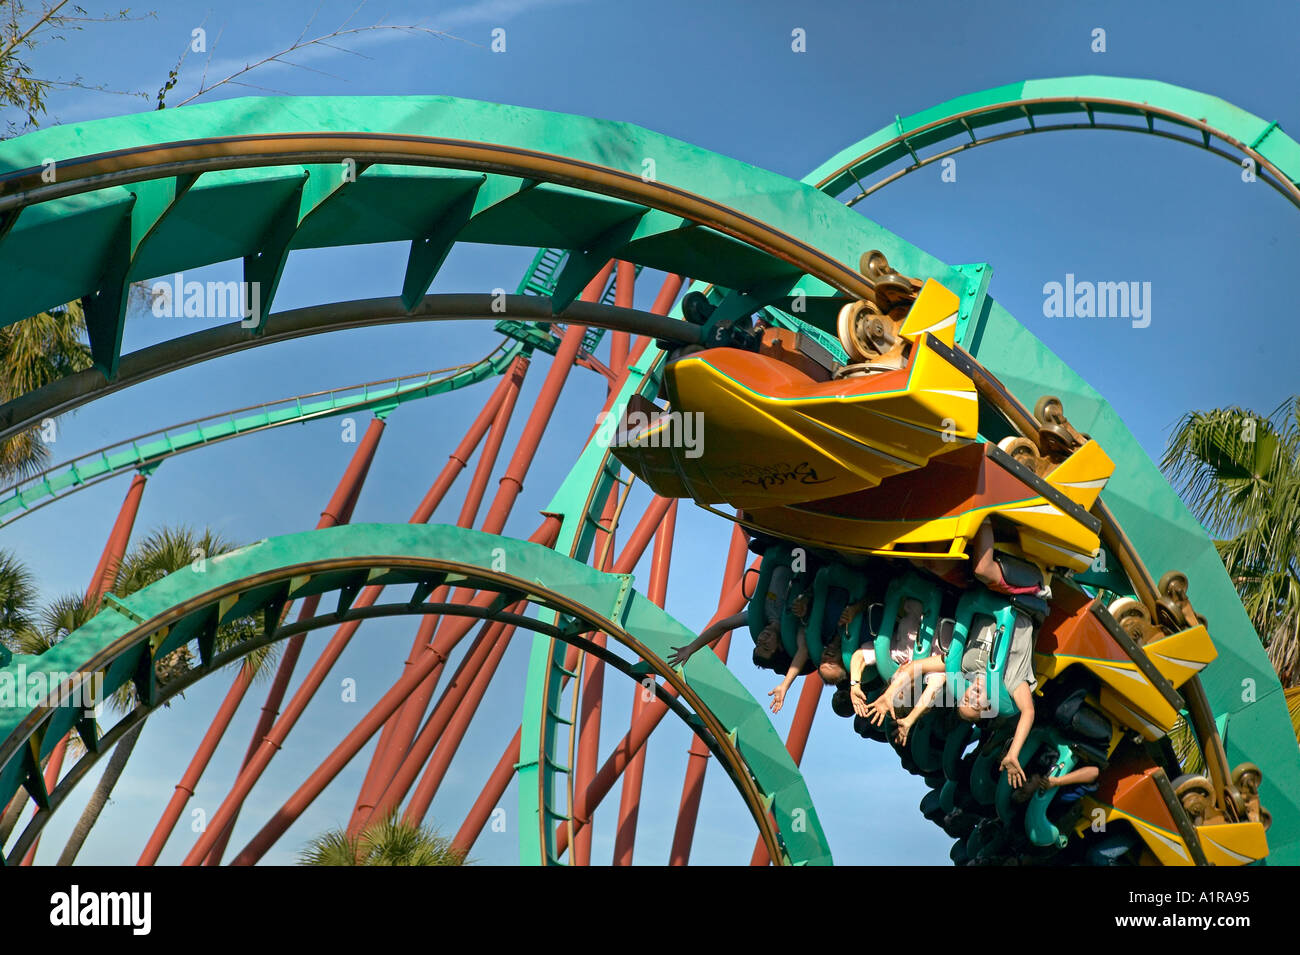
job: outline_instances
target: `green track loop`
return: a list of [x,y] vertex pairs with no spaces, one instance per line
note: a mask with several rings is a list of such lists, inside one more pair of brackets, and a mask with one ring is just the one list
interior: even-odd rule
[[[432,581],[466,584],[479,589],[526,597],[537,607],[576,621],[578,626],[552,632],[560,639],[575,639],[567,634],[601,630],[680,696],[673,708],[708,744],[739,789],[761,830],[773,835],[764,807],[774,798],[776,819],[799,817],[808,824],[782,830],[784,848],[792,864],[830,863],[830,853],[806,788],[762,708],[720,662],[703,655],[682,674],[661,663],[671,647],[689,640],[690,632],[638,592],[628,590],[624,577],[602,573],[539,545],[449,526],[365,524],[343,526],[269,539],[208,560],[203,571],[181,570],[111,605],[42,656],[16,657],[9,666],[48,676],[52,686],[67,686],[95,671],[105,672],[105,695],[150,671],[155,659],[201,636],[225,621],[252,615],[278,622],[282,602],[315,594],[340,593],[339,613],[322,612],[318,626],[330,626],[347,617],[349,597],[360,583],[421,589]],[[129,728],[174,694],[278,637],[264,632],[215,657],[201,652],[194,670],[163,687],[150,687],[143,706],[103,732],[83,720],[80,707],[20,705],[0,709],[0,801],[6,804],[22,785],[37,793],[45,808],[21,835],[8,856],[10,864],[21,858],[53,812],[99,757]],[[46,794],[38,763],[72,728],[81,733],[89,751],[50,794]],[[368,612],[420,612],[404,593]],[[634,666],[613,653],[606,662],[631,675]]]

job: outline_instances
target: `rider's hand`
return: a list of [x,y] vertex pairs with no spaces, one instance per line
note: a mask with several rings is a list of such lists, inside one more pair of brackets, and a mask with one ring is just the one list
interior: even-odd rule
[[1008,782],[1012,788],[1019,788],[1025,781],[1025,774],[1017,758],[1008,753],[1001,762],[999,768],[1007,771]]
[[870,712],[868,701],[860,685],[851,686],[850,693],[850,698],[855,714],[860,717],[868,717]]

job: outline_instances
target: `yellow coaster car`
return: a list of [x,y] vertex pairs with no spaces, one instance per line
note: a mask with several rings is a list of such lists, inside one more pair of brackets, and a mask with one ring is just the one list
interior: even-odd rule
[[1085,510],[1114,470],[1114,464],[1095,442],[1091,441],[1042,479],[991,444],[967,445],[934,458],[925,467],[888,478],[874,488],[804,503],[746,507],[740,522],[770,534],[844,552],[927,559],[964,559],[966,546],[986,519],[995,515],[1016,529],[1021,553],[1043,568],[1059,567],[1081,572],[1090,566],[1098,549],[1100,522]]
[[[1127,766],[1114,766],[1105,774],[1098,792],[1084,798],[1085,812],[1078,825],[1080,832],[1096,826],[1100,814],[1106,825],[1121,821],[1129,823],[1145,845],[1144,861],[1151,865],[1194,866],[1196,860],[1174,817],[1166,797],[1161,792],[1162,784],[1168,795],[1186,802],[1192,797],[1178,791],[1187,788],[1176,781],[1171,784],[1156,765],[1136,761]],[[1193,816],[1191,820],[1204,861],[1212,865],[1233,866],[1250,864],[1267,856],[1269,850],[1264,824],[1259,821],[1202,823]]]
[[631,402],[611,447],[617,458],[661,496],[692,498],[703,505],[726,503],[742,509],[804,502],[870,489],[886,478],[924,466],[932,457],[974,441],[978,422],[978,397],[971,379],[955,365],[952,345],[958,298],[937,282],[926,282],[900,331],[907,344],[897,367],[860,365],[840,377],[799,350],[797,334],[779,329],[766,330],[759,352],[723,347],[694,352],[670,361],[665,371],[665,388],[671,411]]
[[[1177,722],[1179,714],[1134,659],[1127,652],[1096,612],[1099,602],[1070,587],[1058,586],[1053,596],[1050,614],[1042,627],[1036,643],[1035,669],[1041,681],[1059,677],[1066,669],[1077,665],[1091,672],[1100,682],[1099,706],[1108,717],[1154,741],[1167,733]],[[1142,652],[1158,674],[1177,689],[1217,657],[1217,652],[1203,625],[1161,638],[1142,647]]]

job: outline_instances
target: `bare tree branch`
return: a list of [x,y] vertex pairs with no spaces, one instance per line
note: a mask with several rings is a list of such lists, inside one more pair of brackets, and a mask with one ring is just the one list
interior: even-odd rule
[[[342,37],[385,30],[427,35],[478,45],[446,32],[415,24],[387,25],[381,21],[365,27],[346,28],[346,23],[350,21],[362,7],[358,6],[338,30],[304,41],[306,27],[293,44],[244,67],[209,85],[206,81],[207,65],[197,91],[176,105],[184,106],[226,84],[241,86],[251,85],[235,81],[251,72],[273,62],[337,78],[332,74],[283,59],[289,54],[314,46],[322,46],[370,59],[364,55],[329,42]],[[159,91],[159,108],[163,108],[165,92],[176,84],[169,79],[170,84]]]
[[29,38],[40,27],[55,18],[58,10],[67,4],[68,0],[60,0],[56,5],[44,11],[26,31],[9,42],[0,52],[0,59]]

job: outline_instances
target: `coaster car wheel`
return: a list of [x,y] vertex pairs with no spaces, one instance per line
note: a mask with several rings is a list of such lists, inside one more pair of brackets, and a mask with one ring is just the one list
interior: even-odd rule
[[692,324],[704,326],[715,310],[715,306],[711,305],[705,295],[698,291],[692,291],[683,298],[681,308],[684,319]]
[[1139,644],[1144,643],[1152,632],[1152,621],[1146,608],[1142,603],[1131,597],[1125,597],[1112,602],[1108,609],[1111,615],[1125,632]]
[[1203,776],[1187,774],[1179,777],[1174,782],[1173,787],[1177,798],[1195,825],[1203,824],[1216,814],[1213,785],[1209,779]]
[[915,293],[910,281],[890,266],[885,255],[878,250],[872,250],[863,254],[860,260],[860,272],[873,284],[876,297],[883,310],[888,311],[901,302],[913,298]]
[[1188,579],[1184,573],[1175,570],[1166,572],[1160,579],[1157,586],[1157,591],[1169,599],[1179,602],[1187,601]]
[[1059,424],[1049,424],[1039,427],[1039,442],[1046,457],[1062,460],[1070,455],[1076,449],[1076,444],[1067,430]]
[[893,322],[884,316],[873,303],[860,300],[848,303],[841,308],[837,318],[837,331],[839,339],[852,364],[868,364],[874,361],[878,362],[898,344]]
[[1034,417],[1041,425],[1062,424],[1064,419],[1063,405],[1060,398],[1053,396],[1041,396],[1034,406]]
[[1249,762],[1240,764],[1232,770],[1231,777],[1232,787],[1239,795],[1246,818],[1253,822],[1261,822],[1266,830],[1271,822],[1271,815],[1260,806],[1259,791],[1262,784],[1262,773],[1258,766]]
[[1248,761],[1239,765],[1232,770],[1231,777],[1233,786],[1239,790],[1243,796],[1257,796],[1262,782],[1262,773],[1258,766]]
[[1038,449],[1031,440],[1025,437],[1013,437],[1006,438],[999,442],[998,447],[1022,465],[1037,474],[1042,464]]
[[1177,570],[1166,572],[1160,579],[1157,586],[1157,592],[1161,595],[1160,606],[1174,618],[1170,623],[1171,629],[1180,630],[1200,623],[1204,625],[1204,618],[1197,615],[1191,605],[1188,595],[1188,579],[1185,574]]

